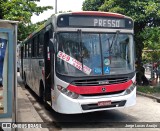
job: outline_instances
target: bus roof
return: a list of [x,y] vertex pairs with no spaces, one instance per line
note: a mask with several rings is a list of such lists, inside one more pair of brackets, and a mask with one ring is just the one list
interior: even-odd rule
[[78,15],[82,15],[95,16],[110,16],[115,17],[124,18],[125,16],[121,14],[109,12],[93,11],[83,11],[79,12],[73,12],[69,14]]

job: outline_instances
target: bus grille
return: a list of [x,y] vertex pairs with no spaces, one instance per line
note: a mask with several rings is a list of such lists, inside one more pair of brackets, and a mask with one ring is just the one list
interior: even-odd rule
[[122,91],[109,92],[104,93],[92,94],[81,94],[81,96],[88,97],[93,97],[100,96],[98,97],[102,96],[107,95],[112,95],[119,94],[125,91],[126,90],[120,90]]
[[111,102],[111,105],[103,106],[98,106],[98,104],[97,103],[93,104],[89,104],[81,105],[83,110],[87,110],[98,109],[107,108],[120,107],[124,106],[126,102],[126,100],[121,101]]
[[122,77],[120,78],[111,78],[101,79],[97,80],[99,79],[94,79],[80,80],[72,81],[74,82],[70,83],[76,86],[93,86],[104,85],[108,85],[115,84],[124,83],[128,81],[129,80],[128,77]]

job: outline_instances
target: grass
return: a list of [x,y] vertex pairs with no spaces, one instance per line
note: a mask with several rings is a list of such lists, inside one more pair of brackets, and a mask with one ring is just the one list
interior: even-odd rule
[[160,86],[157,87],[156,85],[156,87],[152,86],[137,86],[137,91],[149,94],[160,93]]

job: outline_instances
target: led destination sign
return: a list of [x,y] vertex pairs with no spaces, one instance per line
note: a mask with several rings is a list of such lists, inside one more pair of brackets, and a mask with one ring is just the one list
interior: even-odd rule
[[126,18],[122,18],[106,17],[94,17],[78,16],[60,16],[58,19],[58,26],[61,27],[89,27],[106,28],[133,28],[133,21],[130,19]]
[[103,18],[84,18],[80,17],[80,18],[69,17],[69,26],[85,26],[100,27],[114,27],[112,28],[117,27],[115,28],[123,27],[124,29],[125,25],[125,20],[123,19]]

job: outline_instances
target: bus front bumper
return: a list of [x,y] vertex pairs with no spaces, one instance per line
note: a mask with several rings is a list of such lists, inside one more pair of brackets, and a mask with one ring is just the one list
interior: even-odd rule
[[136,104],[136,88],[134,88],[134,89],[130,94],[121,96],[111,97],[96,98],[82,99],[73,99],[61,93],[60,94],[57,99],[56,106],[55,110],[60,113],[67,114],[75,114],[91,112],[107,110],[122,108],[132,106]]

